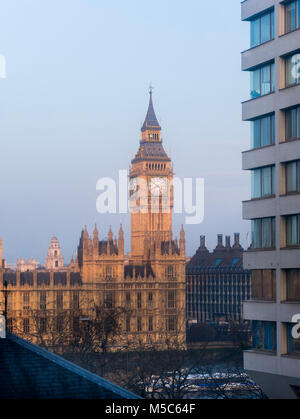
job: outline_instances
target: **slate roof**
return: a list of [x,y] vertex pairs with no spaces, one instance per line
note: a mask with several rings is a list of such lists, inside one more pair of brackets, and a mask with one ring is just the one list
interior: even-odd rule
[[7,339],[0,339],[0,399],[138,399],[140,397],[58,356],[18,337],[10,334]]
[[143,125],[141,130],[144,131],[145,131],[150,128],[151,129],[161,129],[160,125],[158,121],[154,110],[152,98],[152,91],[150,91],[150,98],[149,105],[146,117]]
[[232,248],[234,247],[229,248],[223,247],[219,248],[217,247],[211,254],[206,247],[199,247],[196,253],[191,259],[187,266],[187,272],[192,274],[195,270],[220,270],[224,269],[226,270],[230,269],[235,270],[243,270],[243,251],[244,251],[242,247]]
[[109,242],[110,254],[113,255],[118,255],[118,250],[116,246],[115,245],[113,240],[108,240],[110,241],[105,240],[107,241],[99,241],[99,255],[107,255],[107,251],[108,245]]
[[180,251],[178,247],[175,242],[176,241],[170,241],[172,242],[167,241],[163,241],[162,243],[161,241],[161,251],[162,255],[169,254],[176,254],[180,255]]
[[144,265],[129,265],[125,266],[124,271],[124,275],[126,279],[126,277],[137,278],[140,276],[143,278],[146,276],[148,279],[151,275],[151,277],[155,278],[155,274],[150,264],[146,264]]
[[140,147],[132,163],[137,162],[143,160],[143,161],[147,160],[151,161],[155,160],[160,161],[170,161],[170,159],[166,153],[164,149],[162,144],[157,142],[150,142],[149,141],[141,143]]

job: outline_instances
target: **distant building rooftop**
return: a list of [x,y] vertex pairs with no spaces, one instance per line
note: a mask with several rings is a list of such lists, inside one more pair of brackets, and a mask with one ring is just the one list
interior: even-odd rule
[[84,369],[68,361],[63,358],[11,334],[5,339],[0,339],[0,399],[139,399],[140,397]]
[[219,234],[218,237],[218,242],[216,247],[213,252],[209,252],[209,251],[206,247],[205,240],[205,236],[201,236],[200,241],[200,246],[197,251],[195,255],[187,262],[187,271],[191,272],[196,269],[200,269],[204,270],[209,269],[239,269],[243,270],[243,254],[244,250],[240,244],[240,237],[239,233],[235,233],[234,238],[234,243],[231,247],[231,240],[230,236],[226,236],[226,242],[224,246],[223,241],[223,235]]

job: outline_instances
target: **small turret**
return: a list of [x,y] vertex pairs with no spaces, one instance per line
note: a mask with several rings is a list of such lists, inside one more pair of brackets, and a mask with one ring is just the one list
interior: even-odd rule
[[120,226],[118,240],[118,246],[119,254],[123,256],[124,254],[124,232],[122,227],[122,223]]
[[185,230],[184,232],[183,224],[180,232],[180,255],[185,257],[186,249]]
[[93,245],[94,249],[98,249],[99,245],[99,234],[96,223],[95,226],[93,234]]
[[110,227],[108,234],[108,240],[109,242],[113,241],[113,234],[111,226]]
[[82,232],[82,244],[83,248],[88,248],[88,244],[89,236],[86,224]]

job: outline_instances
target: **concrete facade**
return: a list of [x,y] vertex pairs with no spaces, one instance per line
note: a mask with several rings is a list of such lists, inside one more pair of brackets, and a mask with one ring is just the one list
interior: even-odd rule
[[286,190],[285,163],[300,160],[300,138],[288,140],[286,136],[286,119],[285,112],[291,108],[300,105],[300,85],[286,86],[286,57],[299,52],[300,46],[300,29],[287,33],[285,24],[286,18],[286,7],[288,3],[277,0],[247,0],[241,3],[242,13],[242,20],[250,22],[268,11],[274,11],[274,39],[242,52],[242,70],[250,72],[266,64],[275,62],[274,82],[275,86],[274,92],[247,101],[242,104],[242,116],[244,121],[253,121],[258,118],[271,114],[275,114],[275,144],[243,152],[243,170],[251,170],[275,164],[276,188],[275,193],[268,198],[254,199],[243,203],[243,218],[248,220],[261,219],[268,217],[275,217],[275,247],[267,249],[257,249],[252,248],[244,254],[244,268],[251,270],[276,270],[276,298],[271,301],[253,298],[253,300],[244,304],[244,318],[248,320],[276,323],[277,347],[275,351],[266,351],[254,349],[245,353],[245,368],[262,387],[265,393],[271,398],[299,398],[300,380],[300,359],[299,354],[289,353],[288,346],[288,324],[291,324],[293,315],[300,313],[300,303],[298,297],[293,301],[287,301],[287,286],[286,273],[288,269],[300,269],[300,246],[287,247],[287,229],[285,223],[285,216],[300,214],[300,193],[289,195]]

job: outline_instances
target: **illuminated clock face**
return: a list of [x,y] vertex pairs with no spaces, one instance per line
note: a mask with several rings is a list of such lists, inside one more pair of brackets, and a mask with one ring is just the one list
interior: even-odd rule
[[168,178],[166,177],[158,177],[156,178],[151,178],[150,181],[150,186],[151,192],[156,193],[156,194],[163,191],[168,189]]

